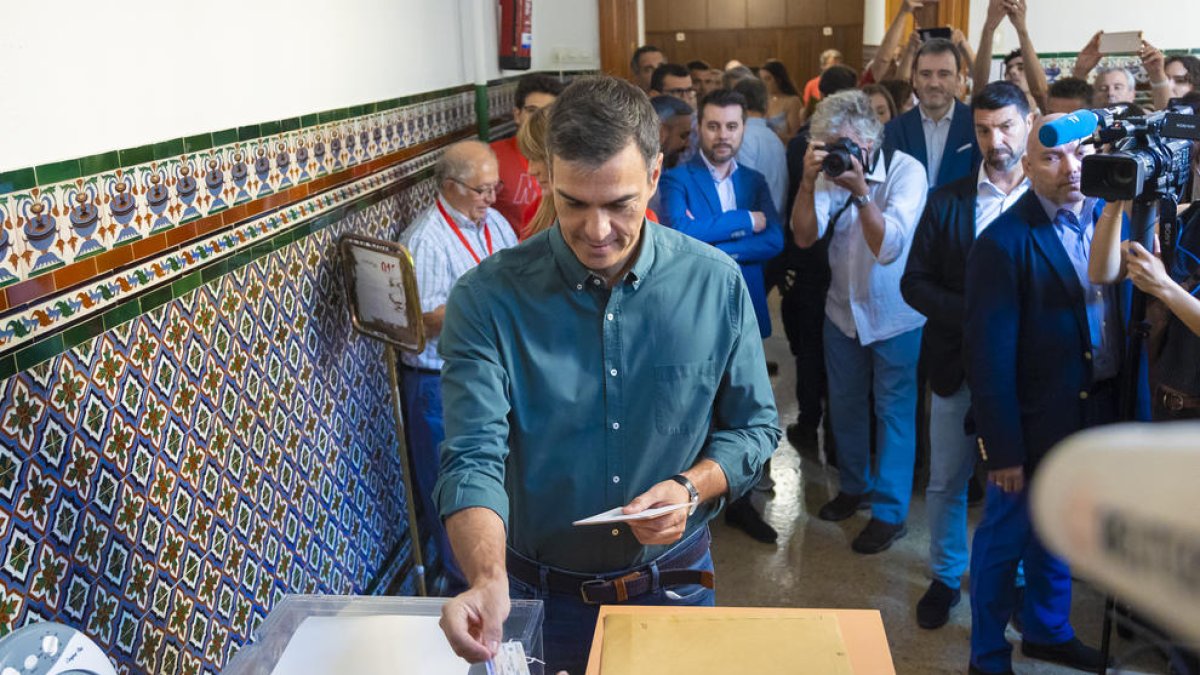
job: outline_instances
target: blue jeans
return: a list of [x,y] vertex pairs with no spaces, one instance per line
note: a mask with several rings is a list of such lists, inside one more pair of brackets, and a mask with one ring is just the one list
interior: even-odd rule
[[[855,338],[848,337],[830,320],[824,324],[824,346],[829,396],[829,413],[832,430],[837,444],[841,491],[853,495],[872,493],[872,517],[890,524],[897,524],[906,520],[911,496],[916,445],[917,366],[922,332],[920,328],[864,346]],[[877,470],[872,470],[870,448],[871,438],[868,405],[873,390],[877,423]]]
[[1026,588],[1021,614],[1025,641],[1043,645],[1059,644],[1075,638],[1069,620],[1072,588],[1068,565],[1046,550],[1035,534],[1030,519],[1027,490],[1019,493],[1005,493],[993,484],[988,484],[983,519],[975,533],[971,561],[971,663],[985,672],[1004,672],[1011,668],[1011,644],[1005,639],[1005,628],[1014,609],[1014,582],[1019,561],[1024,560]]
[[[514,599],[540,599],[544,602],[545,618],[542,631],[546,665],[545,672],[549,674],[565,670],[572,675],[580,675],[585,671],[600,606],[585,604],[578,594],[551,593],[544,582],[540,588],[517,579],[509,575],[510,597]],[[716,592],[699,584],[661,588],[656,583],[652,591],[629,600],[629,605],[670,606],[714,606]],[[648,565],[651,573],[657,575],[659,569],[713,570],[712,554],[708,551],[692,565],[682,569],[671,565],[676,551],[680,550],[695,537],[708,535],[707,528],[703,528]],[[603,575],[607,578],[615,578],[633,570],[625,570]],[[542,565],[543,575],[556,569]]]
[[427,533],[433,538],[449,582],[448,592],[452,595],[467,589],[465,578],[454,558],[446,531],[440,517],[439,510],[433,499],[433,493],[440,469],[440,445],[445,436],[443,422],[440,376],[404,368],[401,372],[407,441],[409,448],[411,479],[414,490],[414,500],[422,516],[419,523],[423,533]]
[[926,492],[930,538],[930,565],[933,578],[954,589],[959,588],[969,560],[967,505],[967,487],[975,468],[977,456],[975,438],[964,433],[964,421],[971,402],[969,389],[965,383],[949,398],[933,394],[930,410],[930,439],[931,443],[930,476]]

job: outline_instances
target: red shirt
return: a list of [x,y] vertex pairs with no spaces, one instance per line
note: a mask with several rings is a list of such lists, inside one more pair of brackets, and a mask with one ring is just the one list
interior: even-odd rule
[[533,203],[542,195],[536,179],[528,173],[528,161],[518,150],[515,136],[489,144],[497,156],[498,164],[499,178],[504,184],[504,190],[497,196],[493,207],[503,215],[515,231],[522,232],[528,221],[523,218],[529,204]]
[[820,76],[813,78],[806,83],[803,92],[803,102],[806,106],[813,100],[820,100],[821,98],[819,87]]

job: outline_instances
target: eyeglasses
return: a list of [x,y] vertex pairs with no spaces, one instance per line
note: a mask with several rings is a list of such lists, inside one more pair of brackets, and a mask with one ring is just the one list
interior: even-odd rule
[[697,93],[696,88],[674,88],[672,89],[667,89],[662,92],[664,94],[679,98],[688,98],[695,97]]
[[450,180],[475,193],[480,196],[495,196],[503,192],[504,186],[503,180],[492,185],[488,185],[477,187],[473,187],[458,179],[454,178],[450,178]]

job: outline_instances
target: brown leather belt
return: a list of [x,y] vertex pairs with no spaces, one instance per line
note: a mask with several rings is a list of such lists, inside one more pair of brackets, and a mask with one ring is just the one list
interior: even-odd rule
[[1167,410],[1173,412],[1180,412],[1184,410],[1193,410],[1200,409],[1200,397],[1192,396],[1164,385],[1159,385],[1158,390],[1159,399],[1163,407]]
[[[574,573],[546,567],[545,585],[551,593],[578,595],[588,605],[623,603],[655,590],[653,573],[650,562],[628,571],[610,575],[594,575]],[[660,556],[654,561],[660,568],[657,575],[658,588],[698,584],[710,589],[714,589],[714,576],[712,571],[681,569],[694,565],[708,552],[711,539],[706,527],[703,532]],[[541,565],[509,550],[507,556],[507,571],[509,575],[535,588],[542,588]]]

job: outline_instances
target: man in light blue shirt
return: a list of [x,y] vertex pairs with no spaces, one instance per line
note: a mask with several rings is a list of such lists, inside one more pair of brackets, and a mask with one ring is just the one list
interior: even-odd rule
[[739,163],[762,174],[766,181],[778,213],[784,213],[787,194],[788,171],[785,146],[776,133],[768,126],[765,118],[767,107],[767,91],[763,82],[757,78],[746,78],[735,84],[734,89],[746,99],[746,118],[742,144],[735,157]]

